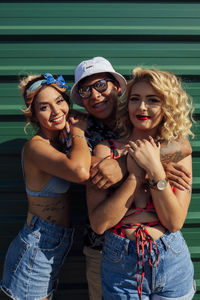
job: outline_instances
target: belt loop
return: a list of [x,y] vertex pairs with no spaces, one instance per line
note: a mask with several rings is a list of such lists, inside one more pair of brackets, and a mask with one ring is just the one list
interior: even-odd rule
[[166,244],[165,238],[166,237],[162,236],[160,238],[164,246],[166,252],[168,248],[169,248],[167,242]]
[[36,222],[38,217],[29,212],[28,211],[27,221],[27,225],[32,228],[34,227],[35,222]]
[[128,254],[129,252],[129,248],[130,240],[126,238],[124,238],[124,245],[123,249],[124,247],[123,252]]

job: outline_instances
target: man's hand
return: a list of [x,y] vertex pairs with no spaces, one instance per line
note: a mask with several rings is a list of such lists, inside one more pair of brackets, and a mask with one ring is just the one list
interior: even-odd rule
[[169,162],[171,163],[162,163],[168,179],[171,185],[172,185],[180,190],[186,190],[184,189],[191,190],[191,181],[192,177],[190,173],[182,166],[177,164],[178,163]]
[[84,115],[84,117],[79,118],[81,119],[74,118],[72,115],[67,121],[66,119],[65,127],[60,131],[59,135],[59,139],[62,144],[64,144],[69,140],[70,134],[71,133],[73,133],[73,127],[77,127],[84,131],[87,129],[87,125],[88,123],[87,119],[87,115]]
[[[124,175],[123,172],[123,167],[122,169],[118,161],[119,160],[111,159],[110,160],[110,156],[103,159],[92,167],[90,172],[91,178],[92,183],[98,187],[100,189],[106,189],[113,185],[117,183],[122,179]],[[124,159],[124,165],[125,163],[125,157]]]

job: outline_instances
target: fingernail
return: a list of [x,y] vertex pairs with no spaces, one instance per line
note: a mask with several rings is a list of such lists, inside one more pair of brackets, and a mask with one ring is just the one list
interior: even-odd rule
[[70,132],[69,128],[67,131],[68,135]]

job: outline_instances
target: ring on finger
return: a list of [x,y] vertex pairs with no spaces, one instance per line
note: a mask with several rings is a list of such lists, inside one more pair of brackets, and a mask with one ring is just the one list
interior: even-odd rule
[[137,146],[140,146],[141,145],[141,141],[140,140],[136,140],[136,142],[135,142]]
[[138,145],[134,142],[132,142],[131,150],[132,148],[132,150],[136,150],[136,149]]

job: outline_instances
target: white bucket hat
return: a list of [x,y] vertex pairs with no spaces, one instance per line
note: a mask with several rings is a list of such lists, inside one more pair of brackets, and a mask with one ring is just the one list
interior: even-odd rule
[[71,99],[77,104],[81,106],[83,106],[82,102],[82,98],[80,96],[78,92],[78,85],[80,81],[84,78],[98,73],[102,73],[107,72],[105,73],[110,73],[115,77],[119,84],[121,88],[123,94],[125,90],[126,86],[127,83],[125,78],[120,74],[115,71],[110,62],[106,59],[102,57],[95,57],[89,60],[83,61],[76,67],[75,72],[75,83],[72,87],[70,93]]

